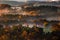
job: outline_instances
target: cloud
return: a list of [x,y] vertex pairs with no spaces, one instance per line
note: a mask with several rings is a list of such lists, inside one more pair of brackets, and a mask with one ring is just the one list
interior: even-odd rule
[[0,0],[1,1],[25,1],[23,0]]

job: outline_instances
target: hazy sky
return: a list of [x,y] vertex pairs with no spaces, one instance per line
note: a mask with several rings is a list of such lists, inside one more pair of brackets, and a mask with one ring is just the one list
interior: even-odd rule
[[[4,1],[19,1],[17,2],[22,1],[24,2],[28,1],[32,1],[30,0],[1,0]],[[34,1],[60,1],[58,0],[31,0]]]

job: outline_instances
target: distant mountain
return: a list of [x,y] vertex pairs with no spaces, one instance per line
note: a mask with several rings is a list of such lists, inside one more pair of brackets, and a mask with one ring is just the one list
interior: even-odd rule
[[0,4],[8,4],[12,6],[19,5],[25,4],[23,3],[25,2],[21,2],[13,1],[0,1]]
[[26,3],[31,4],[35,3],[36,5],[36,2],[38,6],[38,4],[45,5],[56,6],[60,5],[60,1],[56,2],[56,1],[51,2],[39,1],[29,1]]
[[[60,2],[46,2],[42,1],[44,2],[36,1],[27,1],[26,4],[28,4],[29,5],[30,4],[31,5],[35,3],[38,3],[42,5],[60,5]],[[8,4],[13,6],[16,5],[20,5],[25,4],[25,3],[26,2],[22,2],[12,1],[0,1],[0,4]]]

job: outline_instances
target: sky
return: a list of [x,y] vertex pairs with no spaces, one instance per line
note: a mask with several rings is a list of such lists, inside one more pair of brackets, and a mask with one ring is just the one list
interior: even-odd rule
[[3,1],[16,1],[20,2],[20,1],[24,2],[29,1],[60,1],[58,0],[0,0]]

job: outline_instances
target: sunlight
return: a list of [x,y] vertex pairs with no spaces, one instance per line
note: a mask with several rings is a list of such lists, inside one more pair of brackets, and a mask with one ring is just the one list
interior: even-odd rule
[[59,1],[57,0],[51,0],[54,1]]

